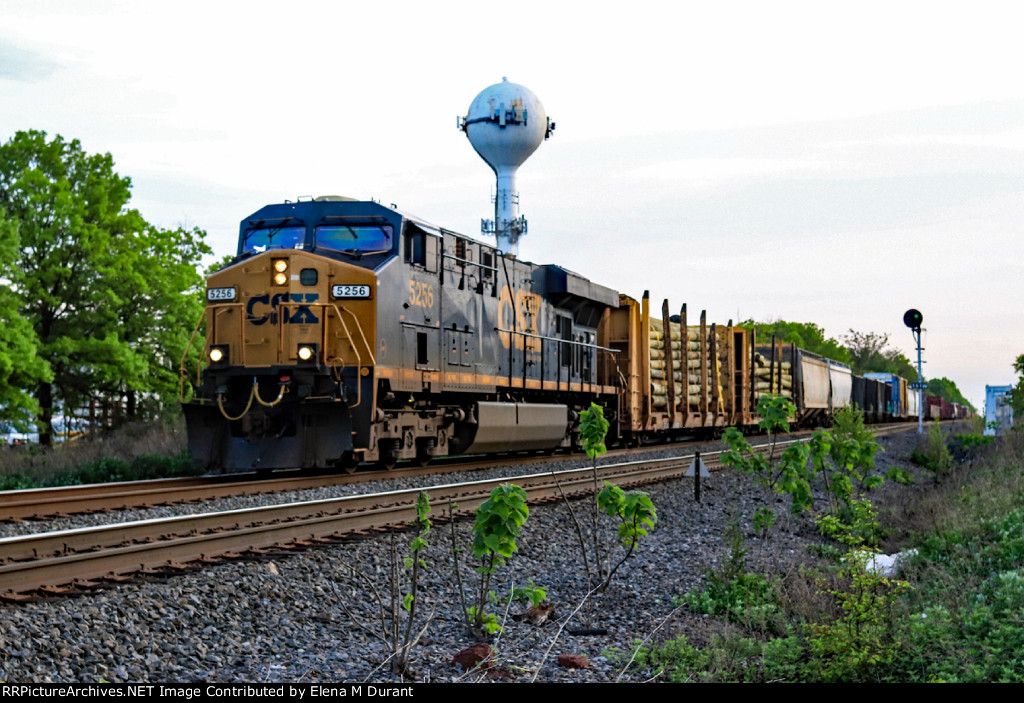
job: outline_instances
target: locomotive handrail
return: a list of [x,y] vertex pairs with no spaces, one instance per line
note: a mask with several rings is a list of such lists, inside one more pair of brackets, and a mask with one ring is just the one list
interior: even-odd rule
[[[196,386],[200,385],[203,361],[206,357],[206,353],[211,345],[212,341],[217,339],[217,319],[226,309],[235,307],[242,308],[244,304],[239,303],[220,303],[213,305],[208,305],[203,311],[195,327],[183,353],[179,369],[179,400],[184,401],[184,383],[188,373],[185,366],[188,353],[202,324],[206,318],[206,313],[212,309],[214,313],[212,327],[197,362],[196,371]],[[241,365],[245,365],[244,315],[239,315],[239,333],[242,340],[241,351]]]
[[[353,317],[356,327],[359,331],[364,345],[367,349],[372,366],[376,366],[374,357],[367,342],[361,326],[358,319],[354,313],[344,308],[339,308],[336,303],[329,303],[333,307],[338,317],[338,322],[342,325],[356,355],[357,368],[362,368],[362,361],[358,350],[355,345],[351,334],[341,315],[342,310],[349,313]],[[357,370],[356,385],[357,399],[355,404],[349,407],[351,409],[359,406],[361,402],[361,394],[362,384],[359,379]],[[325,315],[324,332],[324,339],[326,339],[329,318]]]
[[[179,364],[179,400],[184,402],[184,390],[186,381],[190,376],[187,364],[188,354],[194,343],[208,311],[213,311],[212,327],[196,365],[196,385],[201,384],[202,369],[206,351],[217,339],[218,318],[230,308],[243,308],[243,302],[209,305],[204,309],[194,327]],[[326,311],[332,307],[356,357],[355,364],[358,369],[364,365],[359,346],[360,342],[369,356],[369,362],[372,367],[376,364],[372,348],[369,344],[358,318],[352,311],[333,303],[303,303],[282,301],[279,305],[283,308],[293,308],[301,305],[318,307]],[[245,366],[247,339],[245,332],[245,316],[239,314],[240,364]],[[284,344],[284,315],[277,324],[278,331],[279,353],[283,354]],[[322,349],[326,354],[330,317],[325,315],[322,339]],[[350,327],[344,319],[344,313],[350,316],[360,339],[355,338]],[[357,407],[361,402],[361,384],[357,381],[357,402],[351,407]],[[342,367],[346,366],[342,359]]]
[[595,343],[568,340],[542,335],[495,327],[495,331],[501,333],[513,334],[560,343],[589,347],[594,349],[618,354],[621,350],[614,349],[600,346]]
[[[511,352],[513,347],[511,334],[541,340],[541,382],[544,382],[544,369],[543,342],[547,341],[559,344],[565,344],[584,347],[589,349],[593,349],[597,352],[601,351],[618,354],[621,350],[604,347],[595,343],[572,340],[566,340],[549,336],[511,330],[498,327],[493,327],[496,332],[509,334],[509,347],[510,353],[509,376],[511,382],[512,367],[511,360]],[[522,386],[526,387],[526,364],[524,357]],[[581,385],[591,386],[600,385],[581,381]],[[560,384],[561,365],[558,365],[559,378],[558,383]],[[526,351],[524,341],[524,356]]]
[[499,270],[496,266],[487,265],[480,262],[476,262],[466,259],[461,258],[442,252],[442,258],[451,260],[460,263],[496,272]]
[[[339,322],[340,320],[340,312],[346,312],[353,318],[356,328],[359,332],[363,345],[366,349],[370,360],[370,365],[376,366],[375,358],[372,347],[367,340],[360,323],[354,312],[343,307],[339,309],[336,303],[330,303],[339,313]],[[348,328],[346,324],[346,333],[348,333]]]

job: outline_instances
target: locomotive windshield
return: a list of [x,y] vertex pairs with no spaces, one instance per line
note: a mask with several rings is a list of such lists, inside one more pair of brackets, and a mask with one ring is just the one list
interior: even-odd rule
[[392,227],[388,225],[326,225],[315,227],[315,246],[342,252],[358,252],[365,253],[390,251],[392,244]]
[[246,232],[242,248],[242,253],[259,253],[271,249],[301,248],[305,241],[306,229],[302,225],[293,227],[284,227],[251,229]]

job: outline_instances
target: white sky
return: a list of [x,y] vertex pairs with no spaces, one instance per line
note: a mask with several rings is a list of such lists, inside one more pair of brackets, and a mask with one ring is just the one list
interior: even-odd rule
[[914,306],[926,316],[926,376],[950,376],[977,407],[983,404],[985,384],[1011,383],[1013,359],[1023,352],[1024,86],[1019,4],[994,2],[514,2],[145,2],[0,0],[0,140],[28,128],[80,139],[89,152],[111,152],[119,172],[134,179],[133,205],[157,226],[202,226],[218,255],[234,251],[238,221],[266,203],[321,193],[377,198],[451,229],[475,236],[482,217],[492,217],[493,175],[454,125],[479,91],[505,76],[537,93],[558,129],[518,173],[522,210],[531,224],[519,254],[538,263],[558,263],[636,298],[649,288],[654,300],[706,310],[715,322],[747,318],[813,321],[837,338],[850,328],[884,333],[910,357],[915,352],[901,314]]

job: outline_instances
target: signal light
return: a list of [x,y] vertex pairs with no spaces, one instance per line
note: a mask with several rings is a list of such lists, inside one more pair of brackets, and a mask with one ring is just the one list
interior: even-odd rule
[[909,309],[904,315],[904,324],[913,330],[919,330],[923,321],[923,317],[922,313],[915,309]]

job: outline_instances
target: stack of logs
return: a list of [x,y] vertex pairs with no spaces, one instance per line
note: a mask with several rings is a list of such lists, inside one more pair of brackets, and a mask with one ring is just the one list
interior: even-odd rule
[[[767,394],[780,394],[787,398],[792,398],[793,394],[792,390],[793,386],[791,362],[780,362],[776,360],[773,374],[771,359],[760,353],[755,353],[754,358],[754,393],[755,399]],[[778,386],[781,374],[781,392]]]
[[[680,401],[683,396],[683,359],[687,370],[687,395],[690,408],[699,408],[702,399],[701,336],[699,327],[688,327],[686,344],[683,350],[681,326],[679,322],[669,322],[672,356],[672,375],[674,383],[674,394],[677,406],[682,405]],[[650,371],[652,391],[652,408],[665,411],[668,407],[666,340],[663,321],[651,318],[649,331],[650,347]],[[710,346],[711,331],[709,329],[703,353],[706,354],[709,383],[717,386],[717,394],[709,386],[708,402],[718,399],[718,413],[722,412],[723,387],[721,373],[727,362],[727,351],[724,345],[719,345],[717,362],[712,356]]]

